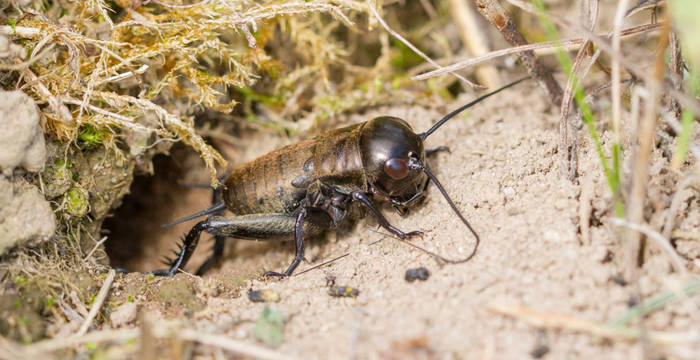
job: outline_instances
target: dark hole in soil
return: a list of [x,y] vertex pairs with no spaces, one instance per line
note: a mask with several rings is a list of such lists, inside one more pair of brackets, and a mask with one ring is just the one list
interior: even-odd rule
[[106,250],[112,266],[137,271],[148,271],[165,267],[160,260],[166,256],[172,256],[171,250],[175,250],[182,235],[195,223],[191,221],[171,228],[163,228],[162,225],[173,221],[181,217],[206,208],[210,205],[211,191],[204,189],[196,189],[185,187],[181,183],[208,182],[206,171],[202,170],[201,162],[192,151],[179,144],[173,147],[170,155],[159,155],[153,158],[154,175],[136,176],[130,190],[130,194],[125,197],[121,206],[117,209],[104,221],[103,228],[108,238],[106,242]]

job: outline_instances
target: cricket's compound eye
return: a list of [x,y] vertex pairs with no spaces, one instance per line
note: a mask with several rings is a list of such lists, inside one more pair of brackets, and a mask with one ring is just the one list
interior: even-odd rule
[[409,171],[408,165],[406,161],[400,158],[393,158],[386,161],[384,165],[384,170],[392,179],[396,180],[400,180],[404,178],[408,175]]

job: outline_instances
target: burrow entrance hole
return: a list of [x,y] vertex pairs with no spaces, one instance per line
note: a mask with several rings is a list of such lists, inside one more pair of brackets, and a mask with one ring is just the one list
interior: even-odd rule
[[[192,221],[167,228],[161,226],[182,217],[207,208],[211,205],[211,190],[188,187],[183,184],[190,183],[209,184],[208,174],[201,161],[190,149],[177,143],[171,150],[170,155],[158,155],[153,158],[153,175],[145,175],[135,176],[128,195],[124,197],[121,206],[113,211],[103,224],[103,231],[108,238],[105,247],[112,266],[135,271],[146,271],[165,268],[161,261],[164,256],[171,256],[181,238],[195,222]],[[200,244],[202,249],[210,248],[204,236]],[[206,252],[198,248],[197,257],[206,257]],[[199,262],[196,257],[193,262]]]

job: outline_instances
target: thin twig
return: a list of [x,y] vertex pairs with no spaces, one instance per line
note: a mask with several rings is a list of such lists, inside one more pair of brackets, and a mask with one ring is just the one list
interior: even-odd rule
[[[611,58],[618,59],[628,72],[638,78],[643,79],[648,86],[654,85],[663,88],[664,86],[661,81],[645,70],[640,64],[628,59],[619,52],[614,50],[607,39],[591,32],[584,28],[553,14],[548,14],[553,21],[559,25],[566,28],[583,34],[588,37],[602,50],[608,54]],[[700,103],[695,98],[673,88],[666,87],[665,91],[680,102],[681,106],[685,107],[691,110],[695,113],[700,113]],[[505,0],[508,2],[526,11],[537,15],[540,12],[530,4],[521,0]],[[657,24],[666,27],[665,22],[661,22]],[[670,74],[667,78],[673,78],[676,74]],[[657,51],[657,54],[663,54],[663,51]]]
[[108,341],[124,341],[135,338],[139,335],[139,329],[125,329],[113,330],[108,330],[96,331],[80,336],[75,336],[42,340],[25,346],[21,348],[27,359],[38,358],[42,355],[58,350],[72,347],[87,343],[100,343]]
[[581,231],[581,243],[584,245],[590,245],[591,241],[590,230],[590,219],[592,208],[591,200],[594,194],[594,184],[592,175],[590,173],[584,177],[581,192],[579,204],[579,224]]
[[[496,313],[516,318],[524,321],[532,326],[555,329],[563,329],[583,332],[600,337],[609,339],[628,340],[637,340],[643,335],[641,330],[627,327],[605,325],[586,320],[576,318],[572,316],[548,313],[535,310],[522,305],[489,304],[488,309]],[[655,343],[662,344],[688,343],[700,340],[700,334],[696,331],[690,331],[683,333],[660,332],[652,331],[644,334],[646,336]]]
[[103,284],[98,293],[97,297],[93,303],[88,315],[80,328],[74,336],[79,337],[85,334],[89,327],[101,308],[104,301],[109,293],[109,290],[114,280],[116,273],[115,269],[110,269],[110,270]]
[[[515,46],[525,45],[528,43],[517,29],[508,12],[496,0],[473,0],[476,5],[478,11],[501,33],[508,43]],[[557,106],[561,106],[562,96],[562,89],[553,77],[552,73],[541,64],[532,51],[526,51],[518,54],[519,58],[530,74],[538,82],[545,87],[549,95],[550,101]]]
[[605,325],[586,320],[581,319],[570,316],[537,311],[522,305],[490,304],[487,308],[493,312],[516,318],[536,327],[543,328],[563,329],[588,333],[592,335],[604,338],[631,341],[646,336],[655,343],[663,344],[686,343],[700,340],[700,335],[697,331],[681,333],[661,332],[648,332],[644,333],[639,329],[627,327]]
[[56,114],[57,120],[66,124],[73,124],[74,120],[70,110],[55,96],[51,93],[31,69],[26,68],[21,71],[28,78],[30,86],[38,93],[42,95]]
[[[169,339],[175,338],[216,347],[234,352],[238,354],[259,359],[268,359],[272,360],[291,359],[290,357],[257,345],[237,341],[225,336],[206,333],[200,330],[183,328],[179,322],[164,325],[152,328],[154,337]],[[38,358],[51,352],[88,343],[121,342],[139,338],[141,331],[135,327],[130,329],[96,331],[85,335],[39,341],[30,345],[19,347],[25,358]]]
[[[627,206],[628,212],[628,218],[631,223],[639,223],[643,222],[644,201],[646,197],[646,188],[649,176],[650,157],[654,147],[654,136],[656,127],[658,110],[664,71],[664,54],[668,43],[670,28],[670,24],[668,19],[664,24],[662,35],[659,39],[658,51],[655,57],[653,72],[649,78],[656,81],[647,82],[649,97],[646,101],[646,105],[644,117],[639,125],[637,147],[634,156],[635,161],[633,166],[632,185]],[[641,237],[639,233],[633,231],[625,241],[624,249],[626,269],[626,275],[628,279],[634,278],[637,272],[639,254],[642,248]]]
[[78,105],[82,107],[86,108],[96,113],[118,120],[120,126],[133,130],[150,133],[155,130],[133,122],[136,121],[132,118],[114,113],[108,111],[80,100],[72,99],[62,99],[62,102],[66,104]]
[[213,346],[258,359],[281,360],[288,359],[292,359],[292,357],[267,349],[263,347],[231,339],[230,337],[219,335],[203,333],[202,331],[190,329],[178,331],[177,337],[181,339],[200,343],[206,345]]
[[101,80],[95,81],[94,86],[98,86],[106,83],[110,83],[123,80],[134,76],[134,73],[138,74],[142,74],[148,70],[149,66],[144,64],[137,69],[133,71],[129,71],[113,76]]
[[108,238],[109,237],[105,236],[100,239],[100,240],[96,242],[94,246],[88,253],[84,258],[83,261],[86,262],[92,255]]
[[[386,23],[381,17],[375,7],[371,2],[371,0],[368,0],[367,5],[370,10],[384,29],[397,39],[403,43],[423,59],[431,64],[438,69],[442,68],[439,64],[429,57],[403,37],[398,33],[389,27]],[[475,84],[458,74],[453,71],[447,71],[451,74],[468,85],[473,88],[483,88],[483,86]]]
[[[575,46],[579,46],[585,42],[586,38],[576,38],[571,39],[536,43],[512,47],[507,49],[496,50],[481,56],[469,58],[465,60],[457,62],[451,65],[445,66],[440,69],[431,71],[418,75],[412,77],[412,80],[425,80],[445,73],[450,71],[454,71],[473,66],[482,62],[509,55],[515,54],[526,51],[557,48],[561,47],[569,49]],[[623,31],[621,35],[625,37],[635,36],[659,29],[662,24],[643,24],[645,25],[634,26]],[[601,38],[607,35],[600,35]]]
[[700,241],[700,232],[686,231],[677,230],[672,232],[672,238],[677,239],[685,239],[696,240]]
[[609,221],[618,226],[623,226],[635,231],[646,235],[658,247],[661,252],[666,254],[669,262],[678,273],[687,274],[687,271],[683,263],[683,261],[671,245],[668,239],[658,232],[645,225],[636,224],[620,218],[613,218]]
[[692,184],[697,181],[697,175],[691,174],[678,183],[670,205],[666,212],[666,219],[664,224],[662,236],[666,239],[671,239],[672,234],[674,229],[678,212],[682,205],[689,197],[694,196],[694,192],[686,189]]
[[[620,59],[612,59],[611,74],[612,87],[611,88],[612,116],[613,139],[613,144],[620,144],[621,103],[621,68]],[[625,12],[628,6],[628,0],[620,0],[617,5],[617,9],[615,14],[612,35],[612,50],[616,52],[621,52],[621,31]]]
[[[564,91],[562,103],[560,109],[560,132],[559,149],[562,173],[569,181],[574,181],[577,175],[578,169],[578,147],[577,124],[573,124],[570,114],[571,105],[574,98],[574,88],[580,86],[588,71],[587,69],[578,79],[577,75],[579,68],[582,64],[589,47],[593,43],[587,39],[579,50],[575,59]],[[598,0],[582,1],[581,12],[583,18],[586,22],[585,26],[591,31],[594,32],[598,14],[597,8]]]

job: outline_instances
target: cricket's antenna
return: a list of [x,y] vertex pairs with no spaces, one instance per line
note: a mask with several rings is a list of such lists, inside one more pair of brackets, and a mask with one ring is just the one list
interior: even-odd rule
[[423,133],[419,134],[420,139],[424,141],[431,134],[446,122],[461,112],[474,105],[489,97],[513,86],[530,78],[530,76],[527,76],[506,85],[500,88],[489,93],[483,95],[451,112],[445,116],[434,125],[430,129]]
[[430,251],[403,239],[398,239],[401,241],[426,253],[433,256],[438,260],[446,263],[457,264],[466,262],[472,259],[476,253],[480,242],[480,238],[477,232],[472,227],[453,202],[442,185],[430,170],[427,164],[423,164],[416,158],[409,159],[409,168],[422,170],[433,182],[437,187],[454,212],[471,232],[475,239],[475,244],[471,252],[467,257],[460,259],[448,259],[440,255]]

